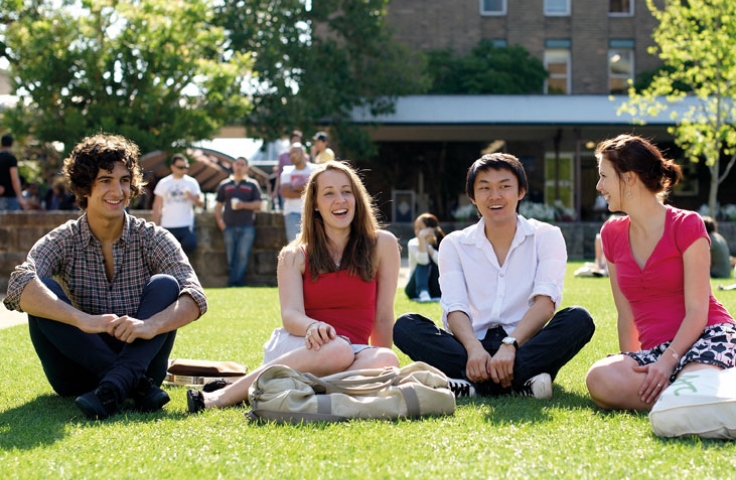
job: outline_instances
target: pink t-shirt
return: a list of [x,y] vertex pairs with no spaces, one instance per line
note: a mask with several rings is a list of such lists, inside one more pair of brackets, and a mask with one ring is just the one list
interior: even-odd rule
[[[684,271],[682,255],[701,236],[709,241],[702,218],[695,212],[682,210],[667,206],[664,232],[642,270],[635,260],[630,247],[629,234],[630,219],[626,216],[609,220],[601,230],[602,245],[605,257],[616,266],[616,277],[620,290],[630,304],[642,349],[649,349],[674,338],[685,316]],[[708,325],[730,322],[735,322],[723,305],[719,303],[711,293],[709,299]]]

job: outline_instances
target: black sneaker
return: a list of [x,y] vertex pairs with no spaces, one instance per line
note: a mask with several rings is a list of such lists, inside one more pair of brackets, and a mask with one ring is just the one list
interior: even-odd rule
[[224,379],[217,379],[207,383],[203,385],[202,390],[204,392],[208,392],[208,393],[216,391],[224,388],[227,386],[232,384],[232,382]]
[[139,382],[132,394],[136,409],[145,412],[152,412],[160,410],[166,404],[171,400],[168,393],[158,387],[151,378],[144,376]]
[[458,379],[448,378],[448,387],[454,394],[456,398],[463,397],[472,397],[476,396],[476,392],[474,387],[472,383],[466,380],[462,379]]
[[204,397],[201,391],[192,389],[187,391],[187,399],[188,413],[195,414],[205,410],[205,404]]
[[120,399],[114,384],[107,382],[103,382],[94,391],[88,392],[76,398],[75,403],[80,410],[90,419],[102,420],[117,413],[119,409]]

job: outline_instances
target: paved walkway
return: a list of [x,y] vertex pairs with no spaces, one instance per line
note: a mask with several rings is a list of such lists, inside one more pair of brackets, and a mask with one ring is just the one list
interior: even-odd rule
[[3,293],[0,297],[0,328],[4,328],[16,325],[27,322],[27,318],[26,314],[14,311],[7,310],[1,300],[6,296]]
[[[5,297],[4,293],[0,295],[0,329],[9,327],[27,322],[27,317],[25,313],[7,310],[1,300]],[[406,258],[402,258],[402,263],[399,281],[399,285],[402,291],[408,280],[408,262]]]

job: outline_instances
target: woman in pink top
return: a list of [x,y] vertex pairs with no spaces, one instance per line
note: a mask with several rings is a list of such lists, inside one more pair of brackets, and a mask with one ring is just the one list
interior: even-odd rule
[[371,198],[355,171],[347,163],[332,161],[320,165],[311,175],[305,189],[301,234],[282,250],[279,256],[277,275],[283,327],[275,331],[265,347],[264,365],[231,385],[217,384],[209,385],[208,391],[189,390],[187,396],[189,412],[194,413],[206,408],[231,406],[245,401],[249,387],[267,364],[283,364],[300,371],[322,376],[353,369],[399,366],[398,358],[391,348],[393,343],[394,303],[400,266],[400,253],[397,240],[392,234],[379,228]]
[[711,293],[709,266],[709,238],[699,214],[664,205],[663,200],[668,190],[681,179],[681,169],[672,160],[664,159],[659,150],[645,139],[630,135],[622,135],[603,142],[596,149],[600,178],[596,188],[607,201],[611,212],[624,212],[627,216],[608,220],[601,232],[603,250],[607,260],[614,300],[618,314],[619,347],[623,353],[610,356],[593,364],[585,380],[593,401],[603,409],[649,410],[662,391],[683,372],[709,368],[732,368],[736,355],[736,331],[733,318]]

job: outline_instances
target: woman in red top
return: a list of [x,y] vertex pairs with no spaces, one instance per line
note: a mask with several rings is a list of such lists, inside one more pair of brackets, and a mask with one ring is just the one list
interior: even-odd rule
[[605,197],[612,212],[625,212],[627,216],[608,220],[601,231],[603,253],[607,261],[613,295],[618,314],[619,354],[610,356],[594,364],[587,375],[586,382],[593,401],[600,407],[608,409],[649,410],[662,391],[682,373],[707,368],[732,368],[736,359],[736,330],[733,318],[713,296],[710,285],[709,237],[699,214],[664,205],[663,200],[668,189],[681,179],[681,169],[671,160],[664,159],[657,148],[640,136],[622,135],[603,142],[596,149],[600,178],[596,188]]
[[347,163],[332,161],[320,165],[312,174],[306,186],[301,235],[280,251],[277,275],[283,327],[275,331],[265,347],[264,365],[232,384],[211,392],[189,390],[187,395],[189,411],[193,413],[207,408],[232,406],[246,400],[249,387],[266,365],[276,363],[321,376],[352,369],[399,366],[398,358],[391,349],[394,318],[393,308],[400,266],[400,254],[397,240],[392,234],[379,228],[371,198],[355,171]]

